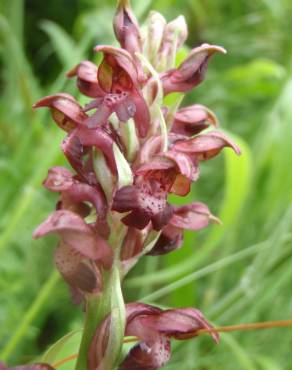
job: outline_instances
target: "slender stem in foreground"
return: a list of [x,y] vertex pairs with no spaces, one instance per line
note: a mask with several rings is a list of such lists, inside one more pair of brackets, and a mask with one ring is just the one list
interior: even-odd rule
[[95,331],[98,324],[101,320],[99,309],[101,299],[103,299],[103,294],[102,297],[98,297],[94,296],[90,297],[87,302],[86,315],[83,333],[79,351],[78,358],[76,365],[76,370],[81,370],[87,369],[87,355],[90,344]]
[[105,370],[111,369],[118,357],[122,347],[125,327],[125,306],[121,289],[120,263],[119,259],[124,233],[124,227],[119,227],[110,239],[110,244],[112,245],[114,252],[113,264],[110,271],[103,270],[103,292],[99,295],[94,295],[87,297],[87,305],[85,323],[75,370],[87,370],[88,354],[92,340],[98,327],[111,312],[112,318],[105,357],[105,359],[102,365]]
[[198,335],[215,332],[225,332],[242,331],[246,330],[265,329],[273,328],[286,327],[292,327],[292,319],[288,320],[273,321],[265,322],[253,323],[243,324],[233,325],[221,327],[219,327],[211,329],[202,329],[197,332]]

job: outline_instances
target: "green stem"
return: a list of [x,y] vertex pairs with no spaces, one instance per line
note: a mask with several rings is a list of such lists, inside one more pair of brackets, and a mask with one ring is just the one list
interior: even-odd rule
[[97,328],[102,322],[107,315],[111,314],[111,321],[107,347],[102,360],[102,368],[105,370],[112,370],[117,363],[121,350],[123,342],[125,326],[125,307],[121,288],[120,265],[119,255],[124,233],[123,229],[116,233],[113,233],[110,244],[115,247],[115,255],[112,267],[109,272],[104,271],[103,275],[104,283],[103,292],[97,296],[92,295],[88,297],[86,315],[83,333],[76,365],[75,370],[87,370],[87,363],[88,353],[92,340]]
[[27,332],[27,330],[31,323],[35,318],[38,314],[45,303],[51,294],[57,283],[59,279],[59,274],[55,270],[50,276],[43,287],[33,303],[28,310],[22,320],[22,321],[12,337],[8,342],[2,351],[0,355],[1,359],[6,362],[14,351],[18,344],[23,338]]
[[78,358],[76,364],[76,370],[83,370],[87,369],[87,356],[90,345],[95,332],[98,325],[102,319],[100,310],[101,302],[105,299],[104,294],[101,296],[90,296],[87,302],[86,316],[85,321],[82,338],[80,346]]

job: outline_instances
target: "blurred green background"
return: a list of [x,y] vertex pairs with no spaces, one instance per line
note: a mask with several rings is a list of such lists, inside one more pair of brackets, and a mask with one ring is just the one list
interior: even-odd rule
[[[187,43],[190,47],[206,42],[224,46],[228,51],[227,56],[216,56],[210,65],[205,82],[185,99],[184,104],[198,102],[206,105],[218,114],[222,129],[232,133],[244,154],[239,158],[228,150],[218,158],[202,165],[202,176],[193,188],[189,198],[206,202],[214,213],[223,219],[223,226],[215,225],[195,234],[187,232],[184,248],[161,258],[145,257],[127,279],[124,287],[127,301],[138,300],[170,306],[193,306],[201,309],[214,324],[219,325],[292,318],[292,30],[292,0],[155,0],[132,1],[141,24],[150,8],[160,11],[170,20],[180,14],[185,15],[189,26],[189,37]],[[0,358],[12,364],[33,360],[67,332],[81,327],[83,315],[79,307],[72,307],[67,289],[54,270],[51,256],[56,239],[52,237],[35,242],[31,240],[32,231],[54,208],[57,196],[42,189],[41,183],[51,165],[65,164],[59,148],[63,135],[53,123],[47,111],[33,112],[31,106],[40,97],[63,90],[79,97],[73,82],[66,80],[65,73],[82,59],[93,59],[93,45],[113,42],[111,19],[114,13],[115,1],[95,0],[1,0],[0,5],[0,64],[1,68],[0,129]],[[221,344],[215,347],[208,337],[174,344],[172,361],[165,369],[232,370],[292,370],[292,329],[272,329],[270,330],[223,334]],[[77,352],[78,333],[63,347],[58,359]],[[71,363],[59,369],[73,369]]]

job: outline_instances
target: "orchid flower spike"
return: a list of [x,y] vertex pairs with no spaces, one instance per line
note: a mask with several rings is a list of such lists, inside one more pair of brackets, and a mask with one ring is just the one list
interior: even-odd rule
[[[34,104],[34,108],[49,108],[54,122],[66,133],[60,147],[68,163],[66,167],[52,166],[43,184],[46,189],[56,194],[56,207],[34,231],[34,238],[57,235],[58,241],[54,254],[55,265],[69,288],[75,303],[82,303],[87,317],[75,370],[156,370],[168,363],[171,353],[171,339],[181,340],[195,337],[200,329],[211,329],[210,325],[199,310],[191,308],[171,309],[165,310],[141,303],[124,304],[121,282],[131,268],[144,256],[155,256],[171,252],[183,246],[184,230],[198,232],[212,222],[221,223],[205,204],[194,200],[190,203],[179,207],[170,202],[169,194],[174,194],[183,197],[190,193],[192,184],[199,181],[200,169],[204,162],[220,154],[226,147],[240,155],[240,150],[219,128],[218,120],[212,111],[196,102],[187,107],[179,107],[178,102],[167,106],[165,97],[172,93],[187,93],[204,81],[209,61],[215,53],[226,53],[225,49],[219,46],[206,44],[194,47],[180,64],[176,63],[177,54],[187,39],[188,31],[184,17],[180,16],[169,22],[158,12],[150,12],[145,27],[141,29],[128,0],[119,0],[113,23],[114,30],[119,46],[97,45],[93,50],[101,55],[101,61],[97,65],[87,60],[81,62],[67,73],[67,77],[76,79],[77,90],[88,99],[83,105],[73,96],[66,93],[57,93],[43,98]],[[120,355],[124,336],[136,336],[139,341],[122,360]],[[54,370],[51,365],[39,364],[9,368],[0,363],[0,370]],[[218,342],[219,336],[212,331],[213,341]]]

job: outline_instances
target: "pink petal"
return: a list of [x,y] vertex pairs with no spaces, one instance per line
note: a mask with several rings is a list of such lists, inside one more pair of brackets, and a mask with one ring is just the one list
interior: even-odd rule
[[171,225],[170,223],[162,228],[162,232],[159,237],[157,241],[152,249],[147,255],[155,256],[158,255],[162,255],[168,253],[181,247],[183,242],[183,233],[181,229]]
[[[117,47],[105,45],[99,45],[93,49],[97,52],[102,52],[104,55],[109,66],[113,69],[114,73],[116,68],[118,67],[125,71],[130,78],[133,85],[137,88],[139,88],[138,81],[138,71],[135,63],[133,59],[129,53],[125,50]],[[97,76],[102,76],[99,72]],[[119,81],[123,87],[123,82]],[[116,91],[111,91],[114,93]]]
[[240,155],[240,149],[226,136],[222,133],[218,131],[213,131],[206,134],[203,134],[190,139],[175,142],[174,147],[175,150],[194,155],[200,160],[206,160],[211,158],[215,156],[225,147],[229,147],[233,149],[236,154]]
[[130,211],[139,207],[139,201],[138,196],[139,190],[134,186],[125,186],[118,190],[115,194],[113,201],[112,210],[119,212],[126,212]]
[[137,162],[142,164],[145,163],[147,164],[156,155],[162,150],[162,137],[160,136],[151,136],[150,138],[146,140],[138,154]]
[[88,225],[84,221],[80,216],[70,211],[64,210],[58,210],[52,214],[34,231],[33,236],[35,238],[39,238],[51,234],[58,234],[60,237],[63,243],[69,246],[75,251],[79,253],[83,256],[94,260],[107,258],[105,257],[112,253],[110,248],[104,239],[103,239]]
[[136,112],[134,116],[135,123],[139,136],[142,138],[146,137],[149,129],[150,127],[150,115],[148,107],[146,102],[142,95],[139,92],[139,90],[135,90],[132,96],[134,103],[136,107]]
[[141,39],[138,22],[134,14],[131,9],[128,5],[126,1],[120,1],[118,7],[117,11],[115,15],[113,23],[115,35],[120,44],[122,48],[127,50],[130,54],[134,56],[135,52],[141,52]]
[[173,209],[171,205],[167,204],[166,204],[164,208],[160,212],[153,215],[151,219],[152,223],[153,229],[158,231],[164,226],[168,223],[171,218],[173,213]]
[[174,121],[171,128],[171,132],[188,136],[192,136],[197,134],[211,125],[216,127],[218,124],[217,118],[210,110],[203,106],[198,104],[196,104],[191,106],[185,107],[181,109],[176,112],[174,117]]
[[34,108],[47,107],[51,108],[53,118],[60,128],[68,132],[72,131],[77,125],[82,125],[87,118],[87,115],[83,112],[82,108],[76,100],[69,94],[59,93],[60,94],[51,95],[43,98],[33,105]]
[[71,187],[74,182],[73,176],[71,172],[67,169],[63,167],[56,166],[49,169],[47,178],[44,180],[43,185],[48,189],[55,192],[58,192],[66,190]]
[[186,177],[194,181],[198,179],[199,172],[198,171],[198,166],[195,166],[194,163],[189,156],[183,153],[180,153],[176,151],[170,150],[162,154],[166,157],[170,159],[176,164],[178,168],[180,173]]
[[[191,308],[182,308],[180,309],[172,309],[164,311],[158,315],[152,316],[146,316],[139,318],[140,324],[149,329],[153,329],[160,333],[165,335],[174,337],[176,339],[188,339],[193,337],[197,335],[198,330],[203,329],[212,329],[212,327],[204,317],[202,313],[199,310]],[[218,333],[211,333],[213,339],[217,342],[219,341],[219,337]]]
[[119,48],[110,46],[100,45],[95,48],[95,51],[99,52],[100,51],[104,53],[104,59],[99,68],[98,73],[98,77],[100,85],[106,93],[120,93],[124,91],[128,92],[135,106],[135,111],[134,118],[138,133],[141,138],[146,137],[148,131],[150,126],[150,115],[148,107],[143,97],[140,92],[139,77],[139,69],[137,63],[126,50]]
[[115,160],[113,152],[113,140],[105,130],[99,127],[93,130],[91,129],[87,129],[83,127],[83,128],[79,130],[77,129],[75,133],[83,147],[90,147],[94,146],[100,149],[104,154],[110,168],[113,173],[117,172]]
[[126,216],[122,218],[122,222],[127,226],[137,228],[137,229],[142,230],[148,225],[150,221],[150,217],[147,213],[142,210],[134,210]]
[[85,95],[93,98],[103,96],[104,93],[98,83],[97,76],[97,70],[98,70],[96,65],[89,61],[83,61],[67,73],[67,77],[72,77],[77,76],[77,85],[80,91]]
[[146,163],[143,164],[136,169],[135,172],[136,175],[145,175],[150,172],[153,171],[159,171],[168,170],[174,167],[175,165],[174,161],[170,160],[169,159],[162,156],[155,156],[150,162]]
[[70,164],[75,170],[78,174],[79,174],[85,179],[86,179],[86,175],[84,171],[83,157],[84,153],[84,149],[80,141],[80,140],[76,134],[76,131],[73,131],[63,140],[62,145],[62,149]]
[[201,229],[207,226],[211,220],[217,220],[211,213],[207,206],[204,203],[196,202],[189,205],[183,206],[178,208],[174,210],[174,213],[170,221],[171,225],[175,226],[182,229],[186,229],[196,231]]
[[144,238],[144,234],[138,229],[133,227],[129,227],[126,235],[123,241],[122,247],[121,250],[121,261],[125,261],[132,258],[137,255],[142,251]]
[[[115,111],[120,121],[125,122],[130,118],[134,116],[136,112],[136,106],[131,98],[127,92],[123,92],[118,94],[106,94],[103,100],[99,105],[95,114],[88,118],[86,122],[87,127],[91,129],[100,126],[104,125],[108,120],[110,116]],[[90,109],[95,107],[94,106],[90,107]]]
[[146,304],[138,302],[134,302],[126,304],[126,305],[127,327],[125,336],[130,336],[135,334],[130,334],[128,327],[133,319],[134,319],[138,316],[143,315],[157,314],[163,311],[160,308]]
[[171,350],[170,341],[167,337],[163,336],[158,336],[156,340],[152,343],[147,343],[143,342],[138,344],[131,349],[127,356],[117,370],[156,370],[166,365],[170,358],[170,354]]
[[105,124],[108,120],[113,111],[111,108],[104,104],[101,104],[101,105],[93,115],[87,118],[85,125],[90,129],[94,129]]

